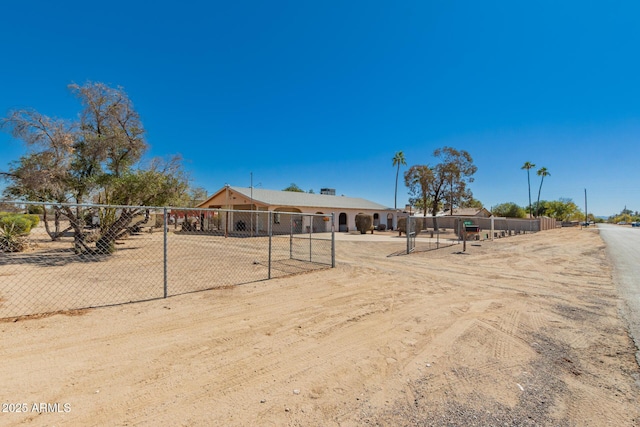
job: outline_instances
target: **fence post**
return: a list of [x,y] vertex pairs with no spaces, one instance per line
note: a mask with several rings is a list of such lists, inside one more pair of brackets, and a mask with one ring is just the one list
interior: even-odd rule
[[309,261],[312,262],[312,237],[314,220],[315,216],[311,216],[310,214],[309,218],[310,222],[309,231],[309,247],[310,251],[309,256]]
[[466,231],[466,227],[462,226],[462,232],[461,230],[462,235],[463,245],[463,252],[466,252],[466,235],[467,235]]
[[272,219],[273,212],[269,210],[268,217],[268,226],[267,228],[269,237],[269,241],[268,246],[269,244],[268,255],[268,279],[271,279],[271,275],[272,253],[272,229],[273,217]]
[[163,270],[164,282],[163,286],[164,294],[164,298],[167,298],[168,294],[168,253],[167,246],[168,240],[168,211],[165,206],[163,209],[163,234],[164,244],[163,253],[164,251],[163,258]]
[[331,216],[331,267],[335,269],[335,213],[332,213]]
[[410,252],[410,243],[409,239],[410,233],[410,216],[407,216],[405,224],[406,244],[406,253],[409,254]]
[[293,248],[293,214],[289,214],[290,222],[290,255],[289,259],[293,259],[293,254],[292,256]]
[[491,219],[491,239],[493,242],[494,238],[495,229],[494,224],[494,218],[492,214]]
[[406,219],[405,225],[406,243],[406,253],[409,254],[411,253],[411,245],[410,241],[411,231],[411,217],[409,214]]

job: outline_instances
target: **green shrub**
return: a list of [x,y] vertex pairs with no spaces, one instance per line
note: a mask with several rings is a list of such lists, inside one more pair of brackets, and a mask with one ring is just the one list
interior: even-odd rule
[[361,232],[361,234],[364,234],[371,229],[373,222],[373,218],[371,215],[365,214],[357,214],[355,218],[355,221],[357,230]]
[[28,218],[27,215],[15,214],[13,215],[8,215],[0,217],[0,230],[10,233],[14,233],[20,235],[28,235],[31,230],[33,223],[32,219]]
[[30,220],[31,224],[31,229],[37,227],[40,221],[40,217],[36,214],[25,214],[24,217]]
[[25,214],[13,214],[2,212],[0,214],[0,251],[7,252],[18,252],[24,250],[27,245],[26,236],[30,233],[31,229],[39,223],[39,218],[37,215]]
[[0,251],[5,252],[19,252],[25,249],[26,243],[24,229],[30,226],[30,222],[23,218],[18,218],[11,216],[5,216],[0,219]]
[[42,206],[36,205],[28,205],[27,210],[27,211],[29,214],[33,214],[40,215],[44,213],[44,209]]
[[527,216],[527,212],[523,208],[516,204],[512,202],[507,202],[509,203],[504,203],[494,206],[492,210],[493,215],[497,217],[525,218]]

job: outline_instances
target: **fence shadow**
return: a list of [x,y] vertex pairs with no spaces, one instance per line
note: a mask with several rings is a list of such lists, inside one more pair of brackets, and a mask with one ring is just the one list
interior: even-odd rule
[[[106,261],[112,258],[112,254],[78,254],[71,248],[58,248],[26,253],[7,253],[0,255],[0,266],[19,265],[35,265],[45,267],[63,266],[76,263],[98,263]],[[118,251],[135,249],[133,248],[119,248]]]

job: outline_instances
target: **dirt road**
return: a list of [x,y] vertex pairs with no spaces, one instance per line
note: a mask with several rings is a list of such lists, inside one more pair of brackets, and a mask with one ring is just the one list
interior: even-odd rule
[[[366,425],[485,426],[490,425],[631,426],[640,424],[639,369],[634,356],[635,348],[618,313],[618,298],[602,240],[595,230],[564,229],[470,245],[462,255],[459,246],[407,256],[386,256],[398,250],[397,243],[358,241],[338,241],[337,268],[224,289],[184,295],[163,300],[97,309],[46,318],[0,323],[0,375],[2,379],[0,425],[75,426],[106,425],[357,426]],[[16,414],[17,403],[26,410]]]

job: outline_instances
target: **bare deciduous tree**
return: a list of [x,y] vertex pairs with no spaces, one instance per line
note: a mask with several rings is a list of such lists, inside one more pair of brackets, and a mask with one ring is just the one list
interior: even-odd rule
[[[75,122],[53,119],[32,110],[13,111],[0,122],[0,127],[9,130],[14,137],[23,141],[32,152],[10,164],[10,170],[1,174],[10,183],[5,190],[6,195],[32,201],[56,203],[86,203],[95,201],[106,204],[145,206],[163,206],[180,199],[189,186],[178,157],[165,161],[154,159],[145,168],[139,165],[148,147],[144,137],[145,132],[138,115],[123,88],[112,88],[101,83],[88,83],[82,86],[73,84],[68,87],[79,99],[83,107],[79,119]],[[60,206],[60,210],[68,217],[75,236],[75,250],[79,252],[91,251],[112,252],[114,240],[131,227],[131,219],[143,210],[135,208],[120,208],[118,217],[108,213],[101,218],[100,228],[101,234],[95,248],[90,248],[85,238],[83,209],[79,207]]]

